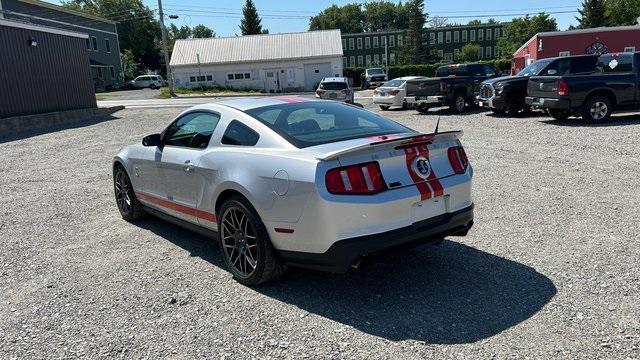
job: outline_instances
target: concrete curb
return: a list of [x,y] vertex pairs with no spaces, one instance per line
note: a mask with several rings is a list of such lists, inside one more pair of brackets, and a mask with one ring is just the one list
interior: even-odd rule
[[86,121],[91,119],[108,115],[125,108],[124,106],[111,106],[113,107],[91,108],[63,111],[47,113],[18,116],[0,119],[0,137],[6,137],[25,132],[45,129],[48,128],[68,126]]

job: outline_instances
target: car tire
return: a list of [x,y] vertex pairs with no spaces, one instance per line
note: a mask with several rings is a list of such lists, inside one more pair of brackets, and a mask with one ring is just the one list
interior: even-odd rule
[[599,123],[606,122],[610,117],[613,111],[613,107],[611,102],[608,97],[596,95],[591,97],[586,100],[583,106],[582,113],[582,119],[589,123]]
[[418,112],[424,114],[428,113],[428,112],[430,108],[428,105],[424,104],[416,104],[415,107]]
[[114,193],[117,206],[122,218],[127,221],[131,222],[143,217],[146,215],[141,203],[139,201],[136,196],[128,174],[122,165],[116,164],[113,171],[114,189]]
[[457,113],[462,113],[465,111],[466,107],[466,99],[463,93],[459,92],[455,93],[450,105],[449,104],[450,109]]
[[217,220],[219,232],[219,247],[227,269],[239,283],[248,286],[255,286],[281,277],[286,271],[286,265],[282,264],[277,258],[265,226],[255,210],[248,200],[240,196],[234,196],[224,202],[219,212],[219,216]]
[[563,121],[568,119],[571,115],[569,111],[561,109],[548,109],[548,111],[549,115],[553,117],[556,121],[557,120]]
[[149,88],[153,90],[157,89],[157,86],[154,84],[152,84],[148,87],[151,87]]
[[390,106],[386,105],[379,105],[380,109],[384,111],[386,111],[390,109]]
[[525,111],[525,109],[527,106],[525,102],[524,103],[524,98],[522,98],[518,96],[514,96],[510,98],[509,99],[505,109],[507,114],[511,116],[518,116],[522,115]]

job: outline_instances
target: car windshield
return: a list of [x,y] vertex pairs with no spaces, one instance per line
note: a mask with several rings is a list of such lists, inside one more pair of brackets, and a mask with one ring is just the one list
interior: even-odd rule
[[517,74],[517,76],[535,76],[542,72],[544,69],[552,60],[540,60],[533,62],[533,63],[526,67]]
[[391,80],[384,83],[381,87],[386,87],[395,88],[403,86],[405,84],[406,80],[405,80],[393,79],[395,80]]
[[327,90],[340,90],[347,89],[347,84],[344,82],[324,82],[320,84],[320,89]]
[[354,106],[334,102],[314,101],[304,102],[269,106],[257,108],[245,111],[249,114],[271,128],[296,147],[302,148],[352,139],[374,136],[402,133],[416,132],[384,117]]
[[367,70],[368,74],[373,75],[383,75],[384,73],[385,72],[381,69],[379,68],[375,68],[373,69],[369,69]]

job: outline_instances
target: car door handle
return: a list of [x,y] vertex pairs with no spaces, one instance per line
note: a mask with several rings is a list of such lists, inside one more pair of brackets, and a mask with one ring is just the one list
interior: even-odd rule
[[188,160],[184,162],[183,168],[185,172],[192,172],[195,168],[195,167],[191,161],[189,160]]

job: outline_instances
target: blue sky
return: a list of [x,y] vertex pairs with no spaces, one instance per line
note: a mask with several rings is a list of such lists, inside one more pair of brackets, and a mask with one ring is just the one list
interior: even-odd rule
[[[465,23],[476,17],[487,21],[486,15],[503,15],[501,16],[492,16],[501,21],[508,21],[516,15],[533,14],[545,10],[551,13],[557,20],[560,29],[566,29],[570,24],[575,24],[576,9],[580,6],[581,0],[522,0],[518,1],[492,0],[426,0],[425,4],[430,16],[440,16],[447,17],[450,22]],[[178,26],[185,25],[193,26],[202,23],[215,30],[218,36],[232,36],[239,33],[239,24],[244,0],[213,1],[209,0],[163,0],[163,4],[166,13],[178,15],[179,19],[170,21]],[[271,33],[282,32],[307,31],[308,27],[308,17],[333,4],[342,5],[356,1],[354,0],[254,0],[263,19],[262,23]],[[157,9],[157,0],[143,0],[146,5],[153,9]],[[484,17],[473,16],[482,14]]]

